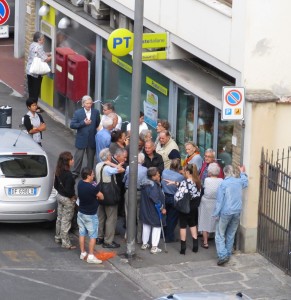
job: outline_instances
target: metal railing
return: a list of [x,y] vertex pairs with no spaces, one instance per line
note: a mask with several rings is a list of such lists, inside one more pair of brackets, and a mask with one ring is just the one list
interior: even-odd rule
[[277,151],[277,153],[271,152],[270,154],[262,148],[260,171],[260,187],[258,221],[258,236],[257,251],[274,264],[290,275],[291,273],[291,214],[291,170],[288,168],[291,161],[291,147],[289,147],[287,151]]

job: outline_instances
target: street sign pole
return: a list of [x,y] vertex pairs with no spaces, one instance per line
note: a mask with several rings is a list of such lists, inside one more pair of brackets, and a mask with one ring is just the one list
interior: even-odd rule
[[143,25],[143,20],[144,0],[135,0],[134,27],[134,37],[133,60],[132,90],[131,113],[130,151],[129,164],[129,186],[128,193],[129,195],[127,221],[127,257],[132,258],[135,254],[135,245],[136,223],[136,217],[137,181],[138,159],[139,126],[140,107],[141,91],[142,60],[142,47]]

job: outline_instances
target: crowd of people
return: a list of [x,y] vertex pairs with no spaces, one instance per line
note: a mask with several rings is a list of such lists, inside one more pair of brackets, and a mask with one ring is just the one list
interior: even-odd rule
[[[208,239],[210,233],[215,233],[215,239],[219,265],[226,263],[231,256],[235,233],[239,223],[239,218],[242,207],[242,190],[248,183],[244,168],[240,167],[240,177],[236,177],[232,166],[228,165],[223,168],[216,162],[216,152],[212,149],[207,149],[202,157],[196,143],[187,141],[184,146],[187,157],[182,161],[179,147],[171,135],[168,120],[158,120],[156,131],[157,139],[153,140],[153,132],[145,126],[143,113],[140,113],[140,121],[136,208],[136,241],[144,251],[149,248],[152,254],[160,253],[159,243],[162,231],[166,243],[181,241],[180,254],[186,255],[186,233],[189,226],[193,243],[192,250],[195,254],[199,250],[198,233],[202,232],[201,248],[209,249]],[[75,145],[76,149],[74,155],[67,151],[60,154],[57,163],[54,186],[57,191],[58,212],[55,241],[67,249],[77,249],[70,241],[69,232],[74,214],[77,214],[77,222],[79,230],[80,258],[90,263],[102,263],[94,255],[95,244],[112,249],[119,248],[120,244],[114,241],[115,232],[118,216],[127,218],[130,195],[128,190],[130,173],[128,163],[128,157],[130,138],[130,130],[123,132],[120,128],[121,117],[117,115],[112,104],[104,103],[102,117],[98,109],[92,108],[93,102],[90,96],[83,96],[81,109],[76,110],[69,126],[76,131]],[[33,98],[26,101],[28,112],[24,121],[24,125],[35,141],[41,145],[41,132],[46,129],[43,119],[36,111],[37,103]],[[104,194],[99,181],[118,187],[119,198],[114,202],[107,202],[106,198],[114,196]],[[190,213],[179,212],[174,204],[184,198],[185,193],[191,193]],[[89,251],[85,251],[85,238],[89,236]],[[175,237],[175,229],[179,223],[180,237]],[[87,167],[82,168],[85,152],[87,157]],[[79,182],[75,188],[76,179],[81,175]]]
[[[231,256],[235,233],[239,224],[240,213],[242,208],[242,189],[248,186],[248,181],[244,167],[239,167],[239,177],[235,176],[230,154],[231,141],[219,141],[219,151],[218,156],[222,161],[223,170],[216,160],[216,152],[212,149],[207,149],[202,157],[196,143],[189,141],[184,144],[187,157],[182,161],[179,147],[171,135],[169,122],[165,120],[158,120],[156,130],[157,137],[153,141],[153,133],[144,121],[144,114],[141,110],[139,117],[139,143],[136,208],[136,240],[143,250],[150,248],[151,253],[156,254],[163,251],[158,247],[162,231],[166,243],[176,242],[175,229],[178,223],[180,228],[180,254],[186,255],[186,230],[189,225],[193,243],[192,251],[197,252],[199,248],[198,232],[202,233],[201,247],[208,249],[209,234],[214,232],[219,266],[228,261]],[[90,263],[102,263],[94,255],[94,247],[96,243],[106,248],[117,248],[121,245],[114,241],[115,231],[118,215],[127,218],[130,195],[128,190],[130,173],[128,164],[131,123],[122,132],[122,117],[116,113],[112,103],[102,103],[102,117],[98,109],[94,109],[92,98],[86,95],[82,99],[82,108],[75,111],[70,124],[71,128],[76,130],[75,149],[74,155],[68,151],[62,152],[59,156],[55,173],[54,187],[57,191],[58,213],[56,224],[55,241],[67,249],[77,249],[70,241],[69,232],[75,214],[79,230],[80,258]],[[29,49],[28,62],[26,68],[29,98],[26,102],[28,111],[23,118],[23,125],[36,143],[41,146],[42,132],[46,130],[46,125],[37,105],[43,76],[30,73],[30,67],[35,56],[48,63],[52,56],[44,51],[44,35],[36,31]],[[174,204],[181,201],[187,193],[191,195],[190,213],[179,212]],[[89,235],[89,254],[85,249],[85,238]],[[82,169],[85,152],[88,164]],[[115,197],[116,191],[118,195],[114,202],[107,199]],[[99,181],[110,187],[105,190]],[[75,183],[79,175],[81,177],[76,188]],[[110,195],[105,194],[111,191]]]

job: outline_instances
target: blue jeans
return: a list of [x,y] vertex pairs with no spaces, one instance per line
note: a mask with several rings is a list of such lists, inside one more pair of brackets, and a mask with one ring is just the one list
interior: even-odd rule
[[217,222],[216,227],[215,240],[218,259],[223,259],[231,256],[233,247],[235,234],[240,223],[240,214],[233,214],[231,215],[221,215],[218,221]]
[[98,232],[98,219],[97,214],[91,215],[86,215],[80,212],[79,211],[77,217],[77,221],[79,228],[79,234],[80,236],[84,236],[88,235],[90,239],[97,238]]

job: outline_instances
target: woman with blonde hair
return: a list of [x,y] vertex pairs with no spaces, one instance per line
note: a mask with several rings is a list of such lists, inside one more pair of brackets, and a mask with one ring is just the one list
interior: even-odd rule
[[187,155],[186,159],[184,161],[183,166],[185,166],[188,164],[195,164],[199,173],[203,163],[203,160],[201,156],[200,157],[200,152],[198,146],[194,143],[190,141],[184,144]]

